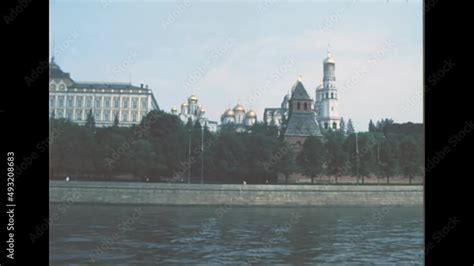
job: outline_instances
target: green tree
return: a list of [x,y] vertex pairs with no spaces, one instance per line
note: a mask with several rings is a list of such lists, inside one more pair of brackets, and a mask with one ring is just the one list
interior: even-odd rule
[[118,127],[119,125],[119,120],[118,113],[114,116],[113,127]]
[[346,135],[350,135],[354,133],[355,133],[355,131],[352,120],[350,118],[347,123]]
[[379,144],[378,148],[380,175],[386,177],[387,183],[388,185],[390,177],[396,174],[397,166],[398,153],[398,149],[397,145],[394,141],[387,138],[383,138]]
[[413,137],[405,137],[400,144],[400,167],[403,175],[409,178],[409,183],[412,184],[412,179],[417,172],[420,158],[416,143]]
[[278,145],[276,150],[273,155],[275,159],[271,161],[276,172],[284,175],[285,179],[285,183],[288,183],[288,179],[291,174],[295,172],[297,168],[295,156],[294,152],[292,148],[288,143],[284,141],[280,141]]
[[92,109],[90,109],[87,115],[85,126],[85,127],[91,129],[92,131],[95,127],[95,121],[92,111]]
[[314,178],[319,176],[323,174],[323,166],[325,162],[325,157],[324,146],[320,138],[311,136],[305,140],[302,150],[297,157],[297,163],[303,174],[311,177],[311,183],[314,183]]
[[343,150],[344,137],[344,133],[340,131],[336,131],[332,132],[327,132],[326,137],[327,141],[325,143],[325,147],[327,156],[326,169],[326,173],[331,176],[335,176],[336,184],[338,181],[338,177],[344,173],[344,168],[347,162],[347,153]]
[[376,128],[371,118],[369,122],[369,126],[368,128],[369,132],[376,132]]
[[362,178],[362,183],[364,183],[364,178],[369,176],[376,171],[376,156],[374,148],[376,148],[377,142],[373,134],[365,132],[363,133],[358,133],[358,156],[359,170],[359,174]]

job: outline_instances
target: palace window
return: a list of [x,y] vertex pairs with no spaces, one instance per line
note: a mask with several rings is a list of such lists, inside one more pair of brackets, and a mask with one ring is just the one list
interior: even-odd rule
[[103,116],[103,120],[107,122],[110,121],[110,111],[108,110],[104,110]]
[[300,102],[297,102],[297,110],[300,110]]
[[82,119],[82,110],[76,110],[76,119],[77,121],[81,121]]
[[74,97],[72,96],[67,96],[67,107],[73,107]]
[[83,99],[83,97],[81,96],[76,96],[76,106],[80,108],[82,107]]
[[86,99],[86,108],[91,108],[92,106],[92,96],[87,96]]
[[137,122],[137,111],[132,111],[131,114],[131,118],[132,122]]
[[113,98],[114,104],[114,108],[119,108],[120,107],[119,104],[120,98],[119,97],[115,97]]
[[328,99],[328,93],[326,93],[325,96],[326,99]]
[[147,99],[146,97],[142,97],[140,101],[141,101],[141,108],[146,109],[147,107]]
[[128,112],[123,112],[122,115],[122,121],[127,122],[128,122]]
[[104,97],[104,104],[105,108],[110,108],[110,97]]
[[138,107],[138,98],[134,97],[132,99],[132,107],[133,109],[137,109]]
[[94,117],[95,121],[100,121],[101,120],[100,117],[100,110],[95,110],[94,113]]
[[336,122],[333,122],[332,127],[333,129],[337,129],[337,126]]
[[305,101],[304,106],[304,110],[307,110],[307,103]]
[[113,113],[113,117],[112,118],[114,122],[116,117],[120,122],[120,120],[119,111],[114,111]]
[[129,100],[129,98],[124,98],[122,99],[123,105],[122,104],[123,108],[128,108]]
[[95,97],[95,106],[96,108],[100,108],[101,107],[101,103],[102,97]]
[[329,128],[329,126],[328,122],[325,122],[324,124],[324,128],[327,129]]
[[67,110],[67,119],[72,121],[73,119],[73,111],[71,110]]
[[57,116],[60,120],[60,118],[64,118],[64,110],[63,109],[59,109],[57,112],[57,113],[58,116]]
[[64,96],[58,96],[58,107],[64,107]]
[[56,96],[49,96],[49,107],[54,107],[55,97]]
[[334,93],[331,93],[331,99],[335,98],[334,97]]

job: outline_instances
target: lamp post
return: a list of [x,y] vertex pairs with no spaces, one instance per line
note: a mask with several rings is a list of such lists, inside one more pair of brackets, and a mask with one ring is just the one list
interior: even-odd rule
[[380,139],[377,144],[377,165],[378,171],[377,184],[379,179],[379,178],[381,174],[380,163],[380,151],[379,147],[380,143]]
[[188,141],[189,145],[188,150],[188,165],[189,163],[188,168],[188,184],[190,184],[191,174],[191,131],[192,133],[191,127],[188,131],[189,135],[188,133],[189,138]]
[[356,169],[357,183],[359,183],[359,164],[358,147],[358,136],[357,132],[355,132],[356,146]]
[[202,126],[201,129],[201,184],[203,184],[203,178],[204,166],[203,162],[204,164],[204,159],[203,155],[204,149],[203,145],[204,139],[204,126]]

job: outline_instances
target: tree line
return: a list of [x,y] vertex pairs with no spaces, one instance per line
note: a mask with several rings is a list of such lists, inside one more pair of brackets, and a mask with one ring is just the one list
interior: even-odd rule
[[350,120],[338,130],[325,132],[323,138],[308,137],[303,145],[302,151],[298,154],[283,140],[282,135],[276,126],[258,122],[245,132],[237,132],[233,125],[223,125],[219,133],[212,133],[197,122],[183,124],[177,116],[161,111],[152,111],[137,125],[130,127],[120,127],[117,119],[112,127],[96,127],[93,116],[89,114],[85,125],[81,126],[64,119],[50,119],[50,131],[62,132],[50,141],[50,179],[63,179],[67,176],[74,180],[128,180],[158,182],[200,182],[202,175],[204,183],[240,183],[244,182],[257,184],[276,183],[279,173],[287,180],[293,173],[300,173],[311,178],[312,182],[323,175],[337,178],[341,176],[351,176],[363,179],[370,176],[384,177],[388,180],[394,176],[405,176],[411,182],[412,178],[423,174],[423,148],[424,142],[422,125],[410,123],[398,124],[389,119],[383,119],[375,124],[370,120],[368,132],[355,133]]

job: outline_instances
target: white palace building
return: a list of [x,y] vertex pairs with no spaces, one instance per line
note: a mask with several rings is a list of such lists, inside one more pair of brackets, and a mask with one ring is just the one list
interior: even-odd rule
[[91,110],[97,127],[107,127],[113,125],[115,118],[118,118],[119,126],[131,126],[140,123],[141,119],[149,112],[153,110],[158,110],[158,105],[151,89],[146,85],[135,86],[129,83],[95,82],[77,82],[70,78],[70,74],[63,72],[59,66],[55,63],[53,57],[49,65],[49,117],[64,118],[81,125],[84,125],[88,114]]

